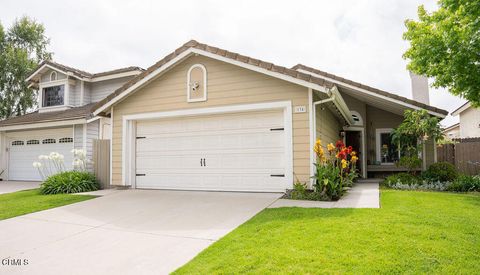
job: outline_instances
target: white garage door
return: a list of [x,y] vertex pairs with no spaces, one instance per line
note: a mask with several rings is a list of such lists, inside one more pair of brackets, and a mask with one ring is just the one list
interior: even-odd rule
[[52,152],[57,152],[65,156],[64,162],[67,169],[72,169],[73,157],[71,151],[73,147],[72,128],[60,128],[62,129],[17,132],[9,133],[7,134],[9,146],[9,161],[8,165],[9,169],[9,180],[16,180],[37,181],[42,180],[37,169],[32,166],[33,162],[38,160],[38,155],[48,155]]
[[287,184],[285,174],[286,163],[285,156],[285,135],[283,110],[206,116],[144,121],[137,121],[136,158],[136,188],[147,188],[195,190],[254,191],[285,191]]

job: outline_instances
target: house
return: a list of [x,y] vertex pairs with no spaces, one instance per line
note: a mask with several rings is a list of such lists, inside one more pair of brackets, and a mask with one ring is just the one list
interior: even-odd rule
[[445,138],[449,140],[460,138],[460,123],[456,123],[452,125],[443,129],[442,132]]
[[[444,118],[447,112],[424,103],[406,98],[299,64],[290,69],[200,43],[193,40],[188,42],[127,82],[112,93],[90,107],[90,120],[109,120],[111,132],[111,185],[138,188],[193,190],[249,191],[283,191],[287,188],[291,188],[294,181],[309,182],[314,172],[314,155],[312,149],[315,139],[320,138],[324,146],[341,138],[358,151],[360,159],[359,166],[362,176],[366,178],[370,174],[402,170],[393,164],[402,155],[391,141],[390,132],[402,122],[404,111],[408,109],[425,109],[433,116]],[[423,168],[436,161],[434,142],[429,140],[423,152]],[[424,83],[413,79],[413,88]],[[418,91],[428,93],[428,88],[422,87]]]
[[470,102],[467,102],[452,112],[452,116],[459,116],[459,133],[457,138],[471,138],[480,137],[480,109],[472,106]]
[[67,169],[71,169],[73,160],[72,149],[84,149],[88,157],[92,158],[92,144],[94,139],[110,139],[110,117],[91,117],[91,111],[96,102],[100,101],[144,70],[137,67],[131,67],[93,74],[76,69],[50,61],[45,61],[26,79],[30,85],[39,91],[38,104],[38,110],[28,114],[0,121],[0,171],[5,171],[3,177],[10,180],[40,180],[39,172],[32,166],[33,161],[37,160],[39,155],[54,152],[59,152],[65,156],[65,165]]

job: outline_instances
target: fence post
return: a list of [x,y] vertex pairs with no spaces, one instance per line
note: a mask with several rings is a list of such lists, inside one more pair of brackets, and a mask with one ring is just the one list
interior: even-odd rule
[[96,139],[98,140],[93,140],[93,161],[94,173],[97,179],[100,183],[102,189],[108,189],[110,186],[110,140],[100,140]]

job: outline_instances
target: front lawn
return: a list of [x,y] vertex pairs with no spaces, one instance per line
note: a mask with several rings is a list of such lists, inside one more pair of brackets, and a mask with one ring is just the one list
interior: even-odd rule
[[309,209],[293,208],[267,209],[208,248],[187,264],[175,272],[179,274],[203,274],[220,273],[225,274],[254,273],[258,274],[277,273],[306,274],[331,273],[369,274],[373,273],[454,274],[477,274],[480,269],[480,194],[456,194],[448,193],[381,190],[381,209]]
[[86,200],[94,198],[96,196],[86,195],[72,195],[68,194],[50,195],[41,195],[38,189],[31,190],[27,190],[4,194],[0,194],[0,220],[39,211],[61,206]]

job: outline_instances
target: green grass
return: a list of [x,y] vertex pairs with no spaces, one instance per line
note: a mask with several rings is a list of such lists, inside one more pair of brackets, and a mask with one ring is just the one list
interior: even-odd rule
[[0,195],[0,220],[6,219],[30,213],[48,209],[61,206],[86,200],[94,198],[96,196],[84,195],[72,195],[68,194],[50,195],[41,195],[38,189],[33,189],[31,190],[19,191]]
[[266,209],[250,220],[205,250],[190,262],[175,272],[179,274],[228,274],[249,273],[264,274],[279,273],[302,274],[334,273],[365,274],[377,273],[390,274],[478,274],[480,267],[480,196],[476,194],[460,194],[433,192],[425,192],[381,190],[381,209],[308,209],[294,208]]

